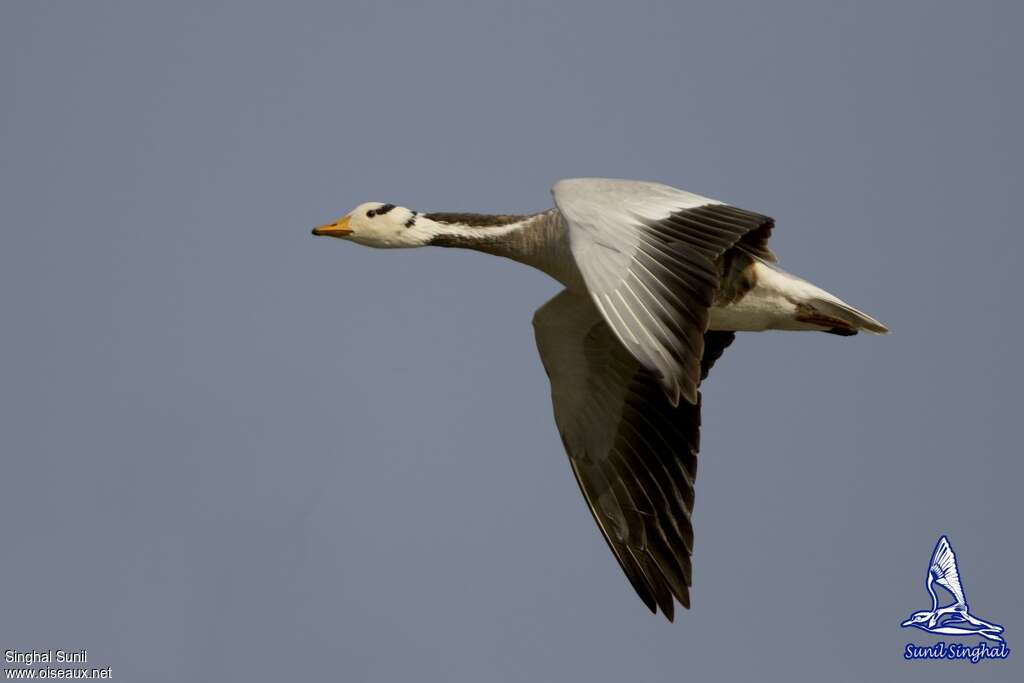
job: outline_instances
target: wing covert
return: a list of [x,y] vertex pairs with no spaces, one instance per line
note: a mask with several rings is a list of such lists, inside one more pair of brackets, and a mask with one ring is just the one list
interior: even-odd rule
[[719,201],[657,183],[589,178],[558,181],[552,190],[556,205],[568,223],[570,248],[600,314],[629,353],[656,377],[674,406],[682,396],[695,405],[701,376],[701,362],[709,309],[720,283],[715,261],[729,248],[738,247],[759,258],[775,260],[766,244],[773,222],[770,218],[723,204]]

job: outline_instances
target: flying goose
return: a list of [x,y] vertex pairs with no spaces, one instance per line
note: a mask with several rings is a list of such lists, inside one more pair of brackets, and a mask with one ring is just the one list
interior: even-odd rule
[[675,600],[689,609],[693,539],[692,514],[699,439],[701,384],[738,331],[813,330],[848,336],[863,330],[880,334],[888,331],[884,325],[823,290],[780,269],[767,245],[774,219],[655,182],[586,178],[558,181],[552,190],[556,208],[528,215],[489,215],[466,213],[422,213],[389,203],[365,202],[335,222],[314,228],[313,235],[334,237],[376,248],[435,246],[467,248],[516,260],[548,274],[566,287],[536,311],[533,322],[538,349],[551,386],[555,420],[576,479],[597,524],[630,583],[648,608],[672,621]]

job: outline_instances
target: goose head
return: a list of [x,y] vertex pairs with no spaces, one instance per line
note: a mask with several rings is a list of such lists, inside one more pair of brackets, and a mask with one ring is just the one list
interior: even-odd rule
[[[424,246],[430,238],[430,234],[417,225],[417,212],[394,204],[375,202],[367,202],[360,205],[336,221],[313,228],[313,235],[338,238],[377,248],[394,248]],[[420,223],[425,223],[424,219],[419,219]]]

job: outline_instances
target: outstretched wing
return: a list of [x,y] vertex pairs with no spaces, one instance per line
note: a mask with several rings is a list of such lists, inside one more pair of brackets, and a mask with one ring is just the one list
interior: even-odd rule
[[[637,594],[654,613],[659,607],[670,621],[674,614],[673,597],[688,608],[693,532],[690,515],[693,507],[700,420],[699,400],[674,407],[665,400],[656,375],[641,365],[621,343],[588,297],[565,290],[550,300],[534,316],[535,334],[542,362],[551,382],[555,419],[575,476],[597,524]],[[732,333],[710,333],[707,359],[701,371],[704,376],[732,339]]]
[[966,605],[965,595],[960,580],[956,556],[946,536],[941,536],[934,550],[929,567],[929,572],[935,582],[947,589],[953,596],[958,604]]
[[613,333],[635,359],[657,379],[674,406],[681,396],[696,405],[708,312],[720,283],[715,261],[734,245],[762,259],[775,260],[766,245],[774,221],[769,217],[728,206],[720,202],[657,183],[593,178],[561,180],[553,188],[554,201],[568,223],[570,248],[597,308]]

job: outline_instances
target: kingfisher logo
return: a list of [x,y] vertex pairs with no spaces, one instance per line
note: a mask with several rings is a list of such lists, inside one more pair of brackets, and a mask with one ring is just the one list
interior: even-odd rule
[[[933,659],[968,660],[975,664],[984,659],[1006,659],[1010,653],[1003,636],[1004,626],[975,617],[970,611],[961,580],[958,559],[946,536],[940,536],[932,554],[924,586],[932,599],[931,609],[914,612],[900,625],[905,628],[913,627],[935,635],[962,637],[976,636],[987,639],[990,643],[980,641],[974,646],[954,642],[948,643],[943,641],[927,646],[907,643],[903,657],[908,660]],[[952,602],[940,607],[936,585],[952,598]]]

